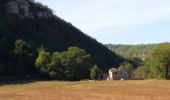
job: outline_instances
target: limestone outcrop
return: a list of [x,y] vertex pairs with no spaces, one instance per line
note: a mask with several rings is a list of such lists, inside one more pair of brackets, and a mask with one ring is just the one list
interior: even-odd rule
[[48,18],[53,17],[53,15],[51,11],[47,10],[36,11],[34,12],[30,10],[31,6],[30,8],[30,4],[36,2],[33,0],[10,0],[6,5],[6,7],[7,13],[12,14],[18,15],[22,18],[26,18],[24,17],[31,18],[39,17],[44,18]]

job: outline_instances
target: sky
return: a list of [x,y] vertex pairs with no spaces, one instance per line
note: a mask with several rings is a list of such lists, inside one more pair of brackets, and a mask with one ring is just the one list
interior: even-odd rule
[[105,44],[111,43],[112,44],[145,44],[165,42],[170,42],[170,0],[36,0],[38,1],[52,9],[54,13],[55,14],[68,22],[72,23],[73,25],[81,30],[85,33],[94,38],[98,41]]

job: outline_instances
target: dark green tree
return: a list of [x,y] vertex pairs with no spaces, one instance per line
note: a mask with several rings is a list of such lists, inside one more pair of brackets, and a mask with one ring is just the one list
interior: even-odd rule
[[134,70],[134,74],[133,72],[135,78],[144,78],[145,77],[144,68],[143,66],[140,66]]
[[64,68],[61,61],[62,59],[63,61],[62,57],[62,53],[58,52],[54,52],[51,59],[50,65],[51,69],[49,73],[49,74],[52,78],[59,79],[64,79],[65,75],[64,74]]
[[95,65],[91,68],[91,72],[90,75],[91,79],[95,80],[99,77],[97,76],[103,71],[96,65]]
[[24,40],[20,39],[19,39],[15,41],[15,47],[14,52],[17,54],[22,54],[20,55],[27,53],[29,51],[27,51],[29,47],[29,46]]
[[127,71],[130,77],[132,77],[132,76],[134,69],[133,65],[128,62],[124,62],[120,65],[120,69],[121,68]]
[[30,53],[29,50],[30,47],[27,42],[21,39],[17,39],[15,42],[14,53],[15,59],[17,63],[16,64],[15,71],[14,71],[16,75],[20,74],[23,73],[21,74],[26,74],[26,73],[30,68],[29,69],[30,65],[29,67],[30,59],[31,56],[28,54]]
[[54,52],[51,56],[51,53],[43,50],[40,50],[38,58],[36,60],[36,67],[40,69],[41,72],[46,73],[53,78],[57,79],[68,80],[79,80],[89,78],[90,72],[91,60],[90,56],[86,53],[86,51],[77,47],[69,47],[67,51],[59,52]]
[[77,47],[69,47],[67,53],[67,67],[66,65],[67,69],[71,72],[67,74],[69,78],[70,76],[71,80],[72,78],[76,80],[78,79],[79,80],[83,78],[83,79],[85,78],[89,78],[90,71],[89,70],[91,65],[90,56],[91,55],[88,55],[84,49],[81,49]]

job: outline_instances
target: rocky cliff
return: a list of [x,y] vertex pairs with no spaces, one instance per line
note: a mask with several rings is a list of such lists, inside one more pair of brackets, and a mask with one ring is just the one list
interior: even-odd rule
[[[37,3],[37,5],[34,0],[9,0],[6,4],[5,6],[8,13],[11,14],[19,15],[21,18],[25,18],[25,17],[29,18],[40,17],[45,18],[49,18],[53,17],[52,11],[45,9],[44,10],[44,6],[40,4]],[[34,6],[36,6],[40,8],[39,11],[34,12],[30,9],[34,8]]]

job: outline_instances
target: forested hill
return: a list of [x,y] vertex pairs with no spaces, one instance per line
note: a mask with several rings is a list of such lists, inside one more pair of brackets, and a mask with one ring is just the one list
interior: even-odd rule
[[122,61],[120,57],[111,51],[102,44],[98,42],[75,27],[71,24],[65,21],[57,16],[53,14],[52,10],[45,6],[40,3],[38,3],[33,0],[0,0],[0,76],[11,75],[20,75],[32,73],[35,69],[35,60],[37,56],[38,52],[38,48],[43,47],[50,52],[67,50],[71,46],[76,46],[85,50],[91,57],[93,63],[104,68],[111,66],[115,66],[119,65]]
[[107,47],[111,50],[122,56],[126,58],[137,58],[135,57],[140,58],[143,60],[145,59],[148,54],[149,54],[152,49],[156,44],[152,44],[144,45],[143,44],[139,45],[118,45],[106,44]]

